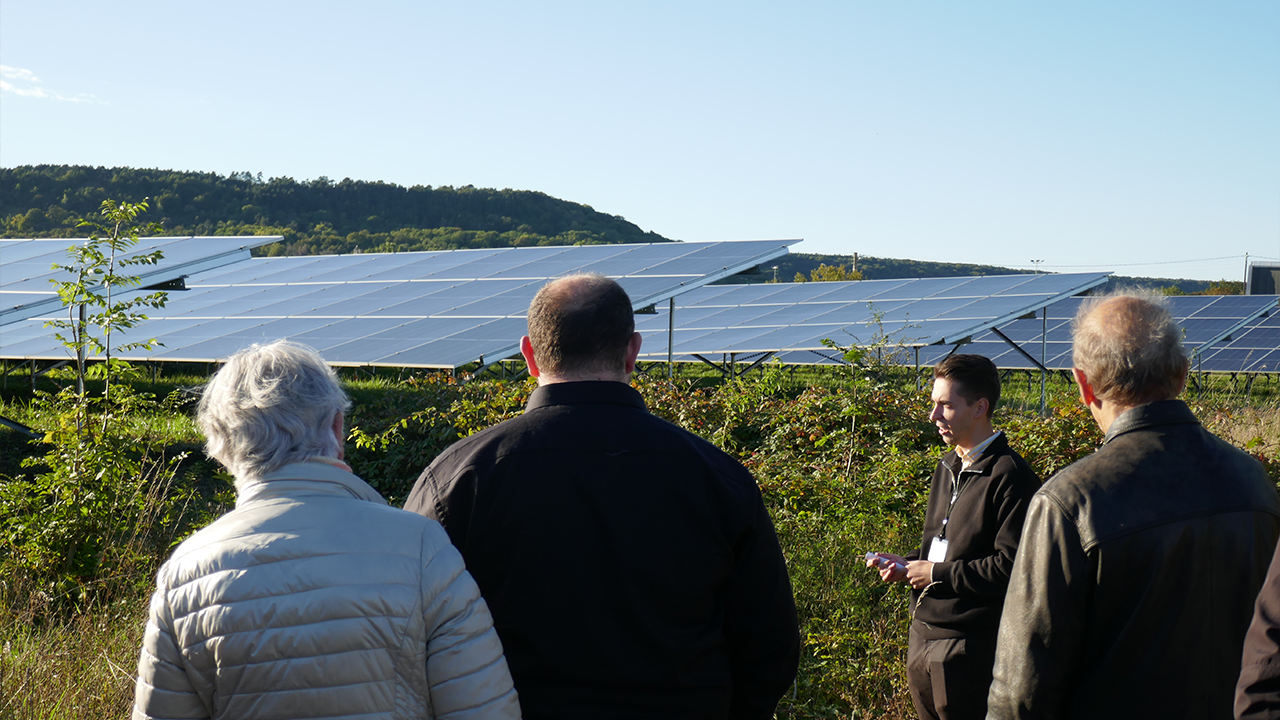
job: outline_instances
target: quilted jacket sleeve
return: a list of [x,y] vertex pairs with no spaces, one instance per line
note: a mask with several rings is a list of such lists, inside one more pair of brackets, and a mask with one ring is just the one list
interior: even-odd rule
[[162,581],[152,598],[139,661],[132,718],[136,720],[164,719],[181,720],[211,717],[209,709],[191,684],[183,665],[183,659],[173,634],[172,617],[165,599],[165,585]]
[[451,720],[478,720],[490,718],[519,718],[521,713],[517,697],[498,636],[493,628],[490,612],[463,560],[443,529],[432,521],[424,534],[422,586],[424,613],[427,631],[427,678],[435,717]]

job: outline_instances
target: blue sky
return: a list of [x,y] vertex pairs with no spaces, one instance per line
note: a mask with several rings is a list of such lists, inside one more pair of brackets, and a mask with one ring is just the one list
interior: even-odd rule
[[239,2],[199,3],[6,1],[0,5],[0,165],[79,164],[376,180],[398,183],[528,189],[590,205],[672,238],[687,240],[805,238],[795,251],[967,262],[1056,270],[1207,279],[1241,279],[1245,257],[1280,258],[1280,2],[891,3],[856,0],[783,4],[743,2]]

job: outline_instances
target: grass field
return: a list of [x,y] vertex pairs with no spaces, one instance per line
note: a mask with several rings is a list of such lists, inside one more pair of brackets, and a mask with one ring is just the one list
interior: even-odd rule
[[[792,369],[773,366],[728,382],[707,369],[685,368],[670,382],[661,367],[637,378],[636,384],[655,413],[711,440],[744,463],[758,479],[787,556],[806,644],[796,685],[779,708],[780,718],[913,718],[903,676],[908,611],[905,587],[882,585],[860,558],[866,550],[904,551],[918,544],[928,478],[943,448],[928,422],[925,391],[916,391],[917,377],[900,369]],[[183,494],[181,506],[165,505],[172,517],[152,522],[135,550],[94,576],[68,581],[48,565],[32,565],[29,545],[16,546],[21,506],[10,496],[21,484],[9,479],[38,471],[18,464],[39,450],[13,431],[0,429],[0,515],[6,544],[0,547],[0,718],[106,718],[127,716],[152,573],[174,542],[227,509],[232,498],[226,477],[198,456],[199,438],[181,389],[199,385],[205,378],[165,369],[154,381],[146,374],[135,381],[136,390],[180,399],[167,404],[144,403],[117,419],[122,434],[192,454],[177,465],[165,495]],[[401,502],[419,470],[452,441],[520,412],[532,383],[511,375],[461,384],[442,374],[348,372],[347,387],[355,403],[349,419],[354,428],[348,456],[355,470],[395,503]],[[1096,428],[1061,377],[1048,382],[1049,413],[1041,417],[1039,377],[1007,376],[1006,397],[996,423],[1044,477],[1093,449],[1099,437]],[[1240,379],[1214,378],[1201,397],[1188,397],[1208,427],[1262,458],[1275,477],[1280,465],[1280,418],[1274,386],[1259,381],[1246,391]],[[3,389],[0,414],[42,430],[49,421],[31,401],[29,378],[10,374]],[[66,380],[56,375],[38,380],[45,391]],[[136,530],[112,528],[110,537],[135,537]]]

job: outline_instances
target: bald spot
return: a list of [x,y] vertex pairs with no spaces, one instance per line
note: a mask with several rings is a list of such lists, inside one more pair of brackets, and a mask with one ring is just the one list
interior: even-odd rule
[[581,274],[568,276],[548,283],[536,295],[530,306],[528,316],[529,335],[535,360],[544,374],[566,377],[604,372],[624,372],[627,346],[634,328],[633,312],[627,295],[617,282],[600,275]]
[[1141,297],[1120,295],[1100,301],[1078,320],[1075,326],[1073,361],[1087,376],[1100,396],[1122,405],[1131,406],[1177,397],[1188,362],[1179,347],[1180,332],[1165,307]]
[[1104,335],[1116,339],[1123,339],[1122,344],[1130,347],[1140,343],[1135,342],[1141,335],[1150,340],[1152,326],[1152,305],[1135,297],[1120,296],[1105,300],[1094,307],[1084,318],[1080,325],[1080,331]]

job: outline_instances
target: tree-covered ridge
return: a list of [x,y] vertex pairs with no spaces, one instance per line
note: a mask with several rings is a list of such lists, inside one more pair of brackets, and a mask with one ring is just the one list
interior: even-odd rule
[[847,268],[848,272],[860,274],[862,279],[885,279],[1019,274],[1027,271],[996,266],[871,257],[867,256],[829,255],[794,253],[777,260],[779,279],[794,277],[797,273],[810,276],[822,266]]
[[597,212],[592,207],[529,191],[399,185],[346,179],[336,182],[324,177],[302,183],[286,176],[267,179],[245,172],[227,175],[154,169],[43,165],[0,169],[0,233],[5,237],[74,237],[82,234],[76,223],[95,214],[104,199],[149,200],[153,216],[172,235],[282,235],[285,242],[262,249],[265,254],[341,253],[358,251],[425,250],[515,246],[663,242],[669,239],[643,230],[623,217]]
[[[848,275],[855,273],[867,280],[1024,274],[1032,271],[997,266],[844,255],[830,255],[793,253],[775,260],[758,276],[737,276],[727,281],[734,283],[770,281],[775,275],[772,265],[776,265],[776,276],[779,281],[785,282],[797,275],[807,275],[813,280],[845,280],[853,277],[841,277],[830,270],[843,267]],[[1121,276],[1113,275],[1099,292],[1106,292],[1124,287],[1144,287],[1171,295],[1196,294],[1243,294],[1243,283],[1236,281],[1206,281],[1186,279]],[[824,266],[828,267],[828,273],[819,269]]]
[[[304,182],[285,177],[266,179],[243,171],[227,175],[169,170],[53,165],[0,168],[0,237],[80,237],[79,221],[95,217],[103,200],[130,201],[149,200],[151,218],[160,221],[167,235],[280,235],[284,241],[253,251],[259,255],[293,255],[436,250],[524,246],[664,242],[670,239],[645,231],[622,217],[598,212],[589,206],[553,198],[541,192],[424,186],[404,187],[390,183],[320,178]],[[856,272],[866,279],[881,279],[1016,274],[1028,271],[1005,267],[858,256],[793,253],[762,267],[757,275],[737,275],[722,282],[790,281],[798,274],[817,280],[851,279]],[[1175,294],[1210,292],[1239,293],[1241,283],[1113,276],[1107,287],[1136,284]],[[822,266],[845,269],[846,276],[819,271]]]

